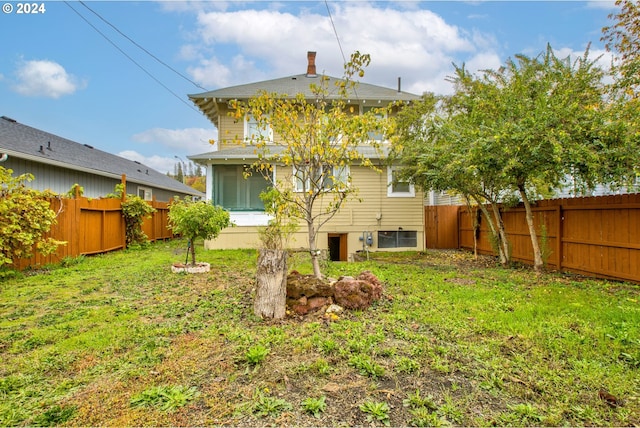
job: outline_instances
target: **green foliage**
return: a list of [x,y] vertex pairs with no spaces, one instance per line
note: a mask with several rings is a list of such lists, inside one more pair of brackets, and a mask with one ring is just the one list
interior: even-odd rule
[[[368,157],[358,150],[358,146],[365,144],[375,148],[378,144],[372,140],[371,134],[385,134],[391,123],[380,111],[371,110],[360,116],[349,100],[356,92],[357,82],[353,79],[364,75],[364,68],[370,64],[370,56],[355,51],[346,65],[343,79],[337,80],[335,89],[331,87],[330,79],[320,75],[316,83],[310,85],[311,99],[306,98],[304,94],[279,94],[263,91],[245,103],[235,102],[230,113],[236,120],[256,119],[258,130],[272,129],[283,149],[274,150],[272,134],[265,132],[246,138],[242,143],[248,142],[256,147],[258,159],[253,165],[253,169],[262,173],[279,195],[270,199],[275,202],[274,212],[286,211],[288,217],[298,220],[307,226],[309,246],[314,273],[318,278],[322,276],[318,257],[317,236],[323,225],[336,215],[345,201],[358,193],[348,174],[348,166],[355,165],[376,169]],[[273,169],[275,165],[285,166],[291,173],[274,179]],[[265,236],[272,245],[278,245],[277,239],[273,242],[271,234],[273,229]]]
[[416,389],[415,393],[409,393],[406,399],[403,400],[403,406],[408,407],[413,409],[420,408],[425,408],[431,411],[437,410],[437,406],[431,396],[422,397],[420,390]]
[[301,406],[304,411],[312,415],[318,419],[326,409],[326,396],[322,396],[318,398],[309,397],[305,399],[301,402]]
[[75,183],[65,195],[68,198],[74,198],[77,196],[83,196],[84,192],[84,188],[77,183]]
[[290,196],[289,191],[272,188],[269,191],[260,193],[260,198],[264,202],[265,212],[272,216],[267,226],[258,228],[258,234],[263,248],[270,249],[284,249],[287,245],[290,238],[298,229],[298,224],[294,221],[298,215],[291,210],[297,208],[285,202]]
[[350,357],[349,362],[348,360],[349,365],[357,369],[362,375],[371,377],[375,379],[384,376],[385,371],[384,368],[371,359],[368,355],[357,354]]
[[266,347],[260,344],[256,344],[258,345],[251,346],[245,354],[245,359],[249,364],[253,365],[257,365],[263,362],[266,357],[270,352],[269,348]]
[[191,252],[192,264],[196,264],[195,253],[195,239],[200,238],[207,240],[216,238],[223,228],[231,226],[230,217],[229,213],[221,207],[212,205],[205,201],[194,201],[188,198],[182,199],[177,198],[170,203],[168,216],[170,228],[177,234],[181,234],[186,237],[189,241]]
[[134,407],[155,407],[166,412],[173,412],[198,397],[199,393],[195,387],[173,386],[155,386],[134,395],[130,400],[130,405]]
[[446,419],[440,416],[436,413],[431,411],[428,408],[422,407],[410,409],[411,418],[409,422],[410,426],[421,427],[435,427],[448,426],[450,425]]
[[131,195],[127,195],[127,199],[121,203],[122,213],[125,220],[126,242],[127,246],[135,244],[141,244],[147,242],[148,238],[142,229],[144,219],[149,217],[156,210],[139,196]]
[[65,243],[45,236],[56,222],[56,214],[50,207],[49,199],[55,196],[48,192],[41,192],[27,187],[26,183],[34,179],[33,174],[24,174],[14,177],[13,170],[0,167],[0,266],[13,263],[14,260],[31,257],[35,248],[43,255],[52,254],[59,245]]
[[282,413],[283,411],[292,409],[291,404],[285,400],[267,395],[264,394],[260,389],[256,389],[253,396],[253,400],[251,410],[253,414],[259,417],[276,417]]
[[420,363],[413,359],[406,357],[399,357],[396,363],[396,370],[400,373],[408,373],[406,374],[414,373],[420,370]]
[[390,426],[390,422],[389,413],[390,409],[388,404],[384,402],[379,402],[367,401],[359,406],[361,411],[367,414],[367,422],[382,422],[386,426]]
[[55,405],[35,417],[31,425],[32,426],[40,427],[59,426],[72,419],[77,410],[75,406],[68,406],[62,407],[58,405]]

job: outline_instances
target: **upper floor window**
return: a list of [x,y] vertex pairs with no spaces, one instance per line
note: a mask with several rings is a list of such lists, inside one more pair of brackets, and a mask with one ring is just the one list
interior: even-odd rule
[[252,115],[247,115],[245,122],[245,128],[244,130],[245,140],[252,141],[264,141],[271,142],[273,139],[273,133],[270,125],[266,124],[260,124]]
[[413,184],[408,181],[399,178],[399,167],[388,167],[387,170],[388,175],[387,186],[387,197],[415,197],[415,189]]
[[[332,167],[327,165],[323,165],[320,171],[316,171],[316,176],[314,186],[311,182],[312,177],[303,170],[298,169],[294,167],[293,171],[294,189],[295,192],[301,192],[308,191],[315,186],[322,186],[322,189],[326,190],[330,190],[335,188],[342,189],[346,188],[349,184],[350,171],[348,165],[340,166],[336,166]],[[321,185],[318,180],[323,180]]]

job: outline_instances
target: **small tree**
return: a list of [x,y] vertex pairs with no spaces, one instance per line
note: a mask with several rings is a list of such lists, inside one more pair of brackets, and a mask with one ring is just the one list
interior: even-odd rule
[[221,207],[212,205],[204,201],[194,201],[187,197],[183,199],[177,198],[170,203],[168,216],[170,227],[174,233],[181,234],[187,238],[191,256],[191,264],[196,265],[195,250],[195,239],[200,238],[206,240],[216,238],[223,229],[231,225],[229,213]]
[[39,191],[26,187],[25,183],[34,180],[33,174],[24,174],[14,177],[13,170],[0,167],[0,266],[12,263],[21,258],[31,257],[35,248],[44,256],[53,253],[59,245],[65,243],[44,236],[56,222],[56,214],[50,207],[50,203],[46,198],[53,197],[51,193]]
[[[255,170],[263,172],[265,177],[280,194],[275,203],[294,207],[289,211],[307,227],[308,242],[314,274],[319,279],[322,275],[320,270],[317,237],[321,227],[333,218],[348,198],[356,193],[347,172],[350,165],[358,165],[375,169],[375,165],[357,148],[364,143],[375,147],[374,134],[384,134],[389,121],[373,110],[361,115],[349,103],[349,99],[357,94],[354,76],[364,77],[364,68],[370,63],[370,57],[356,52],[345,66],[344,78],[335,81],[336,88],[332,90],[329,77],[319,76],[317,84],[310,84],[312,99],[307,99],[304,94],[277,94],[262,92],[244,104],[238,103],[232,113],[237,120],[252,117],[257,123],[259,129],[265,130],[271,128],[279,144],[274,146],[269,136],[262,134],[249,141],[257,147],[258,160],[253,165]],[[275,165],[281,165],[284,172],[287,167],[290,171],[279,175],[280,179],[275,180],[272,171]]]

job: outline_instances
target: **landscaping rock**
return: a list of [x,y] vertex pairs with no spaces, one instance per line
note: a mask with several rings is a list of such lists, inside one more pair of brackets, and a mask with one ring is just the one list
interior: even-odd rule
[[363,272],[358,278],[348,277],[343,277],[336,282],[334,286],[334,299],[337,304],[347,309],[364,309],[369,307],[372,303],[380,298],[382,294],[382,285],[378,279],[370,272]]

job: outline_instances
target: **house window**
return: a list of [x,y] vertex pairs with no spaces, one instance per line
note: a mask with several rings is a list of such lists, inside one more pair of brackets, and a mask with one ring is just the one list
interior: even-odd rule
[[264,211],[264,204],[260,198],[260,193],[270,188],[269,181],[263,176],[261,172],[249,169],[250,175],[245,178],[245,171],[247,167],[240,165],[216,165],[213,169],[213,201],[215,205],[219,205],[230,211]]
[[245,140],[250,141],[263,141],[272,142],[273,135],[271,127],[269,124],[260,124],[253,116],[248,115],[245,121],[245,128],[244,130]]
[[413,184],[405,180],[399,179],[398,174],[399,168],[393,167],[388,167],[387,171],[388,173],[388,178],[387,197],[415,197],[415,189]]
[[[316,180],[323,179],[322,188],[325,190],[330,190],[335,187],[342,188],[346,188],[349,184],[349,167],[345,165],[331,167],[327,165],[321,167],[318,175],[325,177],[317,177]],[[303,170],[298,169],[294,166],[293,170],[294,190],[296,192],[302,192],[307,191],[312,188],[309,175]],[[331,174],[324,174],[327,170],[331,170]],[[303,185],[303,180],[306,180],[306,185]]]
[[395,231],[378,231],[378,248],[413,248],[417,247],[417,231],[411,231],[397,230]]
[[137,193],[138,192],[139,197],[146,201],[151,201],[152,199],[152,190],[151,188],[141,187],[139,185]]

